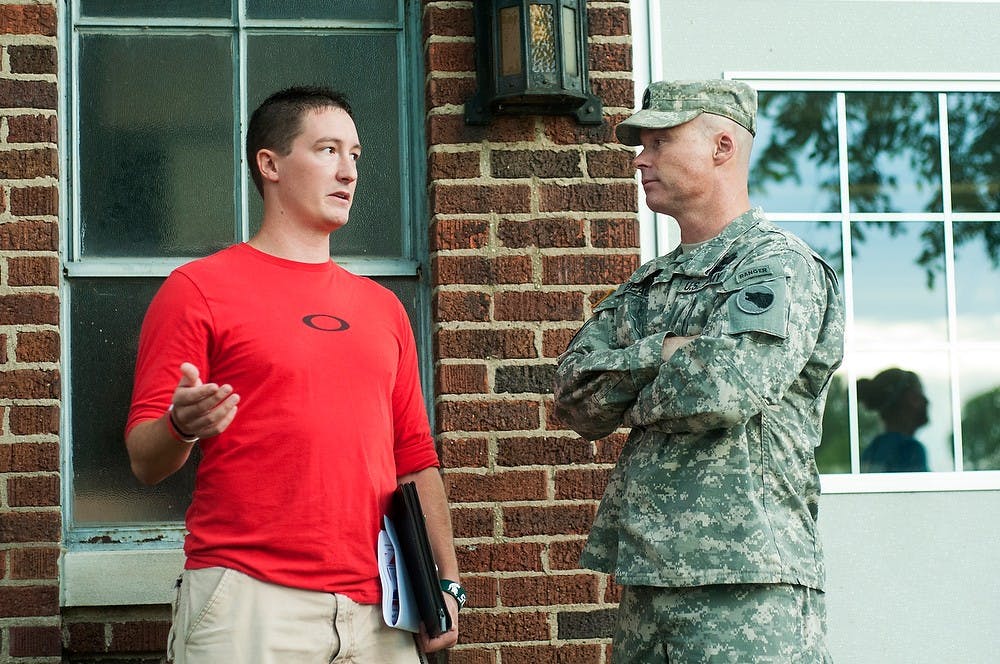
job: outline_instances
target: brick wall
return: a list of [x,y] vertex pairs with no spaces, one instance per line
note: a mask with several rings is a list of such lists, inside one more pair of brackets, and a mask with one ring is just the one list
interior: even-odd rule
[[54,2],[14,3],[0,1],[0,661],[60,662],[61,648],[58,590],[58,560],[61,527],[59,457],[59,338],[56,109],[57,103],[56,11]]
[[630,162],[632,152],[615,142],[611,129],[633,106],[628,2],[588,2],[591,86],[605,104],[605,123],[596,127],[579,127],[571,117],[498,118],[486,128],[465,125],[462,105],[475,89],[471,2],[428,2],[424,11],[431,258],[434,288],[436,419],[464,581],[470,592],[470,608],[463,612],[461,644],[448,656],[451,664],[605,663],[618,589],[606,577],[578,569],[577,559],[613,462],[623,441],[619,435],[592,444],[563,429],[551,416],[551,386],[556,358],[591,310],[593,303],[638,267],[637,191]]

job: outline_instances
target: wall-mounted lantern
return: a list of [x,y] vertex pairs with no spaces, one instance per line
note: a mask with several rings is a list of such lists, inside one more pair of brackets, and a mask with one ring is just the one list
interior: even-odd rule
[[465,105],[465,119],[468,124],[488,124],[492,117],[499,114],[526,115],[572,114],[580,124],[600,124],[602,120],[602,101],[589,92],[587,60],[587,23],[586,0],[476,0],[473,4],[475,27],[477,78],[478,88],[475,94]]

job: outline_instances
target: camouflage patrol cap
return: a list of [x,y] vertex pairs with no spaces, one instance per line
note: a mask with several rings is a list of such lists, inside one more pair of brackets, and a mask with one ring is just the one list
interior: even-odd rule
[[626,120],[617,125],[615,132],[619,141],[626,145],[635,146],[640,144],[640,130],[653,129],[674,127],[685,123],[704,113],[719,115],[733,120],[755,135],[756,126],[757,92],[745,83],[736,80],[714,80],[666,81],[654,82],[645,91],[641,109]]

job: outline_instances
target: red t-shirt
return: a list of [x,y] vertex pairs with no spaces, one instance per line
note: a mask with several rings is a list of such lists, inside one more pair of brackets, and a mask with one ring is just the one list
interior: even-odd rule
[[361,604],[379,602],[376,544],[381,518],[400,475],[438,465],[420,387],[414,340],[406,313],[394,294],[371,280],[351,274],[333,263],[305,264],[281,259],[240,244],[179,268],[169,276],[149,306],[141,333],[128,431],[142,421],[162,417],[179,380],[179,365],[186,360],[199,368],[204,383],[231,384],[240,397],[236,418],[224,433],[199,442],[202,453],[192,502],[187,512],[186,567],[224,566],[279,585],[345,594]]

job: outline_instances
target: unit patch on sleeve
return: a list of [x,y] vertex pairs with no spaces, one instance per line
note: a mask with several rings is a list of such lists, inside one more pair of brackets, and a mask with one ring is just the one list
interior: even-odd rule
[[787,337],[787,286],[784,277],[747,285],[731,296],[728,302],[728,334],[738,334],[748,332],[759,332],[783,339]]

